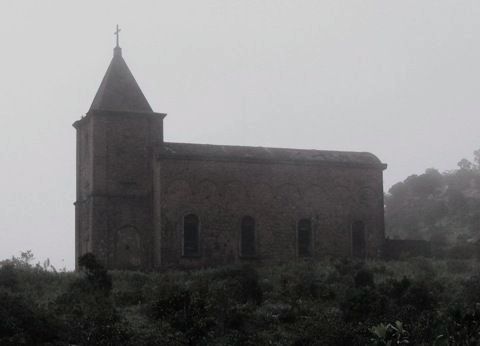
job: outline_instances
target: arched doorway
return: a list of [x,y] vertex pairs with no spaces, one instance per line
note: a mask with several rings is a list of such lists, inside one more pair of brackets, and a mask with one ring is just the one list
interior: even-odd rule
[[141,258],[142,250],[141,252],[140,238],[138,232],[136,228],[132,226],[125,226],[117,231],[116,238],[115,256],[116,262],[116,267],[119,269],[136,269],[140,268],[142,263]]

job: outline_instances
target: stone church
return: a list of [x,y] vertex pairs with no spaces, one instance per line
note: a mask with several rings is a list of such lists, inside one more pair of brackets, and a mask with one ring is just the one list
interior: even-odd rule
[[384,241],[383,171],[387,166],[371,153],[181,143],[165,142],[163,138],[163,122],[166,114],[153,111],[123,59],[118,40],[111,62],[87,114],[73,124],[77,132],[76,147],[77,164],[76,173],[75,232],[76,258],[88,252],[94,253],[109,269],[137,269],[194,268],[236,263],[273,263],[333,256],[373,257],[380,254]]

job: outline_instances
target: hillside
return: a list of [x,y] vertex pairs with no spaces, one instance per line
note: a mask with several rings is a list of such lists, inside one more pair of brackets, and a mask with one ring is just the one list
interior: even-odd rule
[[83,259],[84,270],[78,273],[56,272],[49,266],[30,265],[31,255],[2,262],[0,270],[0,345],[34,344],[39,345],[312,345],[384,345],[390,340],[408,340],[413,344],[430,344],[435,340],[440,344],[464,344],[472,338],[478,338],[480,330],[480,280],[477,263],[473,261],[412,259],[398,262],[371,261],[363,264],[340,259],[323,261],[318,263],[293,263],[272,267],[232,267],[191,272],[150,273],[132,272],[106,272],[91,256]]

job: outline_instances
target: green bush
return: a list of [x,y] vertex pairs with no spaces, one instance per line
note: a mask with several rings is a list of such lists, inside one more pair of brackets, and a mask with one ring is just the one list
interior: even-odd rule
[[[32,265],[30,255],[19,261],[10,261],[0,266],[0,345],[36,344],[43,345],[259,345],[347,345],[386,344],[407,340],[398,324],[391,321],[400,321],[403,330],[407,331],[410,344],[442,344],[461,345],[474,344],[479,337],[480,276],[476,271],[477,263],[473,260],[433,260],[421,258],[387,262],[358,262],[347,259],[327,259],[316,263],[306,262],[264,267],[234,266],[188,272],[147,273],[123,271],[108,272],[90,255],[81,261],[82,270],[76,273],[58,273],[46,267]],[[378,333],[384,327],[384,334],[372,334],[373,327]]]
[[149,275],[145,273],[133,271],[134,272],[126,271],[116,271],[111,273],[113,284],[112,295],[116,305],[118,306],[125,307],[136,305],[140,305],[146,302],[146,298],[144,292],[145,287],[150,283],[153,275]]
[[0,288],[2,288],[13,289],[17,287],[18,283],[18,276],[13,265],[9,264],[0,267]]
[[54,321],[50,320],[46,312],[42,310],[26,297],[22,295],[15,293],[5,289],[0,289],[0,345],[32,344],[52,341],[56,338]]

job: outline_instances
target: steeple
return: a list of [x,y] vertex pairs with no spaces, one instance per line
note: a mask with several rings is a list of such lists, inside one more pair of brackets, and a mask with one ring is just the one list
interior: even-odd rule
[[122,50],[119,44],[119,35],[120,31],[118,24],[115,32],[116,38],[116,45],[114,49],[113,57],[104,77],[91,105],[90,110],[130,111],[133,112],[152,112],[152,109],[145,97],[122,56]]

